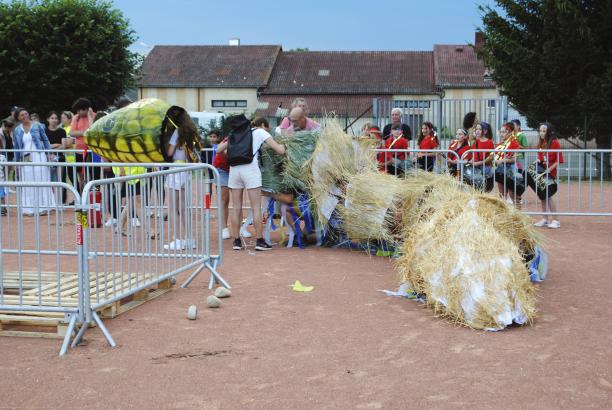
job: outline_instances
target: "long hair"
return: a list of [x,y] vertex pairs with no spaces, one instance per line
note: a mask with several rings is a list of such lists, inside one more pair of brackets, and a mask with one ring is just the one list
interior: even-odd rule
[[480,122],[480,124],[482,131],[482,135],[486,138],[490,140],[493,139],[493,135],[491,127],[488,123],[484,122]]
[[171,106],[168,110],[164,119],[162,122],[162,152],[167,162],[171,160],[167,156],[165,148],[169,142],[174,131],[174,130],[178,129],[177,148],[186,148],[193,149],[195,146],[199,153],[201,144],[199,133],[195,125],[184,108],[177,106]]
[[[422,123],[422,126],[426,126],[430,131],[430,135],[433,135],[433,131],[434,127],[432,123],[428,121]],[[421,142],[425,137],[421,130],[419,133],[418,142],[419,145]],[[436,135],[435,138],[435,139],[438,144],[439,144],[439,141]]]
[[540,138],[539,139],[537,147],[539,149],[545,149],[549,148],[552,141],[556,138],[553,133],[552,126],[549,122],[544,122],[539,124],[538,131],[541,126],[546,126],[546,133],[544,141]]

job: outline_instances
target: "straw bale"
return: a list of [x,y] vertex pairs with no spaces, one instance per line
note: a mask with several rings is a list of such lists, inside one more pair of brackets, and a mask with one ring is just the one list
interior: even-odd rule
[[320,135],[320,131],[300,131],[290,135],[284,136],[280,136],[279,142],[285,144],[286,150],[284,171],[282,174],[282,189],[292,189],[300,191],[306,191],[308,187],[306,181],[306,177],[309,172],[309,162],[315,150],[316,145]]
[[343,228],[350,239],[361,241],[380,240],[393,241],[396,236],[398,217],[398,209],[402,203],[403,196],[402,181],[394,176],[374,171],[369,171],[350,176],[346,188],[341,196],[344,201],[344,206],[337,207],[341,218]]
[[447,202],[436,207],[427,219],[416,224],[405,239],[403,250],[405,254],[397,261],[397,267],[402,276],[402,281],[407,282],[415,291],[425,294],[427,302],[436,312],[457,322],[476,329],[501,329],[513,322],[530,324],[535,316],[535,293],[524,262],[517,246],[498,232],[496,228],[479,215],[480,204],[467,196],[463,200]]
[[375,156],[370,144],[367,140],[355,140],[345,133],[334,119],[328,119],[325,128],[317,142],[312,158],[309,164],[309,171],[304,175],[307,179],[308,188],[312,199],[317,205],[318,219],[324,222],[328,221],[330,204],[337,202],[334,198],[345,188],[350,177],[362,172],[375,171],[377,167]]

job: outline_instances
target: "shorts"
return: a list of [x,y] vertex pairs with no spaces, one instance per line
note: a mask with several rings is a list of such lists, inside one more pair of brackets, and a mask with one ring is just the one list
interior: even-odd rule
[[165,187],[169,189],[178,190],[184,189],[186,184],[190,179],[190,172],[181,172],[177,173],[166,175]]
[[219,181],[221,187],[228,187],[229,177],[229,172],[225,170],[219,169],[218,168],[219,176],[220,176]]
[[252,163],[250,164],[242,165],[230,167],[228,187],[232,189],[251,189],[260,188],[262,185],[262,177],[261,172],[257,163]]

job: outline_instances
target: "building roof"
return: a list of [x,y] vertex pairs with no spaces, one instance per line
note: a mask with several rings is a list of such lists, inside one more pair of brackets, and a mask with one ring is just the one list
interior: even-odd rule
[[279,56],[268,86],[265,91],[266,94],[381,94],[387,95],[396,94],[425,94],[435,92],[433,54],[429,51],[310,51],[308,52],[282,52]]
[[442,89],[449,88],[495,88],[495,83],[492,81],[485,81],[484,77],[486,69],[482,61],[478,59],[474,48],[468,45],[434,45],[435,84]]
[[[291,106],[292,101],[298,97],[305,98],[308,106],[308,113],[312,116],[319,117],[333,112],[337,115],[342,116],[356,117],[363,114],[367,116],[372,116],[372,104],[374,98],[387,98],[390,96],[374,95],[307,95],[303,94],[295,95],[278,95],[262,95],[259,99],[259,104],[260,108],[255,112],[257,116],[271,117],[286,116]],[[279,107],[286,112],[276,113]]]
[[248,45],[244,46],[155,46],[146,57],[143,66],[143,76],[140,82],[140,87],[265,87],[268,83],[273,68],[281,49],[280,46],[269,45],[255,46]]

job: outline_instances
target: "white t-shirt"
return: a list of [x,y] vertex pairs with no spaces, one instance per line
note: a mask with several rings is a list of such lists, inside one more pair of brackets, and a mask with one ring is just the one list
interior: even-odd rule
[[261,146],[268,138],[271,138],[271,136],[268,132],[261,128],[252,128],[253,142],[253,151],[254,157],[251,164],[258,164],[258,153]]
[[[172,156],[173,161],[186,161],[186,157],[185,150],[182,148],[178,148],[178,146],[175,150],[173,157]],[[178,136],[179,138],[178,129],[175,129],[170,139],[169,144],[172,145],[176,146],[178,142]]]

